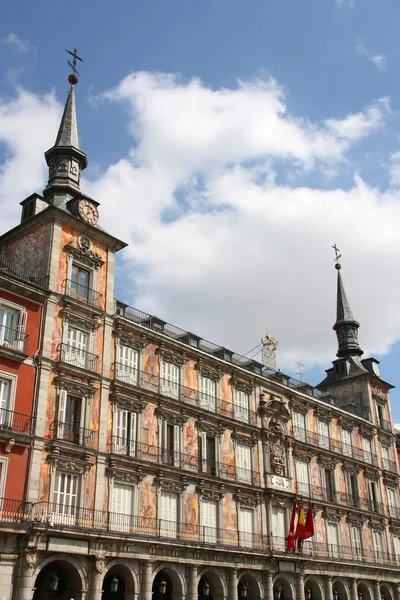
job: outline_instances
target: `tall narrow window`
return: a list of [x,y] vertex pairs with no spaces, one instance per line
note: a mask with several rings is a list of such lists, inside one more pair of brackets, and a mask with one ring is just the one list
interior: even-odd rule
[[297,411],[293,411],[292,415],[293,421],[293,434],[295,439],[305,442],[306,440],[305,415]]
[[162,490],[160,500],[160,529],[161,535],[169,537],[176,538],[177,536],[178,503],[178,493],[169,492]]
[[251,447],[237,443],[235,452],[236,456],[236,467],[237,477],[239,481],[251,483],[252,479],[252,475],[251,454],[252,450]]
[[133,486],[115,482],[112,489],[112,501],[110,518],[113,529],[118,531],[129,532],[134,524],[133,519]]
[[216,381],[202,375],[199,375],[199,406],[207,410],[216,411]]
[[87,270],[76,265],[72,265],[71,278],[70,288],[71,296],[86,303],[90,303],[92,299],[89,296],[90,271]]
[[373,481],[368,481],[367,483],[368,495],[369,505],[369,509],[373,511],[378,512],[380,511],[380,507],[379,500],[377,484]]
[[54,504],[53,509],[53,519],[58,523],[73,523],[76,515],[78,504],[79,482],[79,476],[70,473],[56,472],[55,477],[53,496],[53,500]]
[[352,456],[352,438],[351,433],[350,431],[346,429],[342,429],[341,431],[342,451],[345,456]]
[[137,385],[138,381],[139,356],[139,352],[133,348],[123,345],[118,345],[118,361],[116,371],[116,375],[117,379],[131,385]]
[[169,397],[177,399],[179,398],[180,376],[180,366],[165,361],[161,361],[161,378],[160,382],[161,392],[165,395]]
[[72,327],[68,327],[67,340],[67,345],[64,359],[68,363],[74,366],[85,369],[89,369],[93,368],[88,359],[87,349],[88,351],[89,334],[83,331]]
[[334,555],[336,555],[338,551],[339,542],[338,531],[338,527],[336,523],[329,523],[328,521],[327,526],[327,539],[329,547],[330,552]]
[[348,498],[349,505],[359,507],[359,493],[358,478],[355,473],[349,473],[347,476]]
[[393,536],[394,550],[395,555],[395,559],[398,563],[400,560],[400,537],[396,536]]
[[18,310],[3,304],[0,304],[0,344],[12,349],[20,351],[24,350],[25,329],[26,327],[27,313],[23,310]]
[[83,398],[68,394],[66,390],[60,390],[59,397],[57,428],[57,438],[79,445],[86,445],[88,440],[83,427],[84,423],[84,419]]
[[234,389],[233,399],[234,405],[234,415],[235,419],[242,420],[247,423],[249,422],[249,394],[243,391],[238,389]]
[[397,495],[395,489],[388,487],[387,488],[387,495],[388,499],[389,511],[390,516],[395,518],[399,518],[399,511],[398,506]]
[[351,526],[350,529],[351,539],[352,549],[355,553],[357,555],[362,555],[361,529],[361,528],[355,526]]
[[329,427],[327,423],[323,421],[319,420],[318,423],[318,439],[319,447],[326,449],[329,449],[330,445],[329,434]]
[[5,378],[0,377],[0,424],[3,425],[7,423],[11,422],[9,411],[10,400],[11,388],[11,381]]
[[254,537],[254,509],[249,508],[239,507],[238,519],[239,531],[239,541],[240,545],[249,547],[253,545]]
[[363,457],[365,462],[369,464],[372,464],[371,442],[368,438],[363,437],[362,440]]
[[386,446],[381,445],[383,468],[387,470],[390,470],[391,468],[390,449]]
[[373,530],[372,534],[375,557],[380,561],[383,557],[382,539],[382,535],[380,531]]
[[300,460],[296,460],[296,467],[297,489],[298,494],[309,494],[309,483],[308,466],[308,462]]
[[180,450],[180,443],[181,431],[180,426],[163,420],[161,428],[161,453],[162,463],[178,467],[180,464],[181,457]]
[[286,514],[286,509],[278,506],[272,506],[272,521],[271,525],[272,539],[272,545],[273,549],[284,550],[286,547],[286,530],[285,526]]
[[136,456],[137,425],[137,413],[126,410],[115,405],[113,413],[113,452],[120,454],[126,454],[130,456]]
[[201,470],[206,473],[213,476],[217,475],[217,460],[216,445],[217,441],[215,437],[211,435],[207,435],[206,432],[200,432],[199,441],[199,452],[200,458]]
[[331,502],[335,502],[337,499],[336,490],[335,473],[333,469],[324,468],[325,479],[326,499]]
[[216,543],[217,539],[218,515],[218,502],[213,500],[205,499],[201,501],[201,520],[202,526],[201,537],[203,541],[210,543]]

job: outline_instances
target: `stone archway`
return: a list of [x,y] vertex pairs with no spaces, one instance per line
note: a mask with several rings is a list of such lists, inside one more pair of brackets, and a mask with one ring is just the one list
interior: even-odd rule
[[359,600],[374,600],[374,596],[371,589],[369,584],[364,581],[360,581],[357,586],[357,591]]
[[[186,588],[184,584],[184,581],[180,572],[176,570],[174,566],[168,563],[164,563],[155,569],[153,575],[152,596],[153,600],[181,600],[185,598],[186,594]],[[163,595],[160,591],[160,583],[165,582],[166,586],[166,590]]]
[[307,577],[305,580],[304,585],[305,600],[323,600],[323,593],[319,582],[315,578],[311,577]]
[[393,594],[390,586],[384,583],[380,585],[380,589],[381,599],[384,600],[393,600]]
[[55,559],[46,562],[42,567],[38,573],[35,582],[35,591],[33,596],[33,600],[81,600],[84,587],[81,575],[73,563],[60,557],[55,557]]
[[274,600],[290,600],[296,597],[295,591],[291,581],[284,576],[279,575],[274,579],[273,592],[273,596]]
[[136,587],[133,575],[128,565],[118,560],[113,561],[107,566],[107,570],[104,576],[102,588],[102,600],[123,600],[126,598],[134,599],[135,595]]
[[198,598],[201,600],[205,600],[203,596],[203,588],[206,581],[209,584],[210,588],[209,594],[210,600],[224,600],[227,596],[227,590],[225,582],[223,578],[220,574],[217,569],[209,568],[205,568],[199,573],[198,590]]
[[264,597],[263,588],[260,581],[255,574],[250,571],[245,571],[240,574],[238,584],[238,600],[260,600]]
[[349,590],[345,582],[340,579],[334,579],[332,584],[332,588],[333,600],[349,600],[350,597]]

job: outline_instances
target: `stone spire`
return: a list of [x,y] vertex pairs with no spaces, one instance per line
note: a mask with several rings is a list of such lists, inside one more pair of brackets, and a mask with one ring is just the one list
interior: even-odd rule
[[336,332],[338,343],[337,357],[362,356],[363,352],[360,347],[358,341],[358,333],[359,323],[355,320],[349,303],[345,291],[340,271],[342,266],[338,263],[334,266],[337,270],[337,313],[336,322],[333,327]]
[[64,205],[72,198],[80,193],[80,179],[82,170],[86,168],[87,164],[87,159],[86,154],[79,149],[79,141],[74,88],[78,78],[70,76],[69,80],[71,84],[60,125],[54,146],[45,153],[45,157],[49,170],[49,176],[48,183],[43,193],[44,197],[50,202],[60,206]]

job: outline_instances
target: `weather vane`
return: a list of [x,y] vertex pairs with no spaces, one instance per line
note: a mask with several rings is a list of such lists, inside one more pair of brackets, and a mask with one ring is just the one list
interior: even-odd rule
[[338,270],[342,269],[341,268],[341,264],[340,266],[339,260],[341,257],[340,251],[336,244],[336,243],[331,247],[333,248],[335,253],[335,257],[334,261],[336,262],[335,268]]
[[69,59],[67,63],[72,70],[72,73],[69,75],[68,80],[71,84],[71,85],[75,85],[78,81],[79,79],[79,75],[80,75],[76,67],[77,63],[77,60],[84,62],[82,58],[78,56],[76,47],[73,52],[69,50],[65,49],[67,50],[65,51],[73,57],[72,63]]

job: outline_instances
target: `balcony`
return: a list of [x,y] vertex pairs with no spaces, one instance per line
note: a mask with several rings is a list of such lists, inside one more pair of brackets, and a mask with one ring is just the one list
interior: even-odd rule
[[160,448],[159,447],[128,440],[124,438],[116,436],[111,436],[110,443],[110,449],[111,453],[122,456],[127,456],[135,459],[139,461],[150,462],[198,473],[202,473],[209,476],[225,479],[235,482],[241,482],[256,486],[260,486],[260,475],[254,471],[237,467],[232,464],[218,462],[210,459],[202,460],[197,456]]
[[396,462],[386,458],[384,458],[383,457],[382,462],[383,469],[392,473],[397,473],[397,464]]
[[12,411],[5,409],[0,409],[0,439],[5,432],[27,435],[32,435],[34,427],[34,419],[32,416]]
[[392,434],[392,427],[390,422],[382,418],[379,419],[378,427],[383,430],[387,432],[391,432]]
[[71,280],[64,280],[64,292],[66,296],[78,302],[88,306],[92,308],[101,308],[102,296],[99,292],[88,287]]
[[386,514],[385,505],[373,499],[365,497],[355,496],[342,492],[320,486],[310,486],[303,484],[298,484],[297,492],[307,499],[324,501],[346,506],[360,510],[383,514],[384,516]]
[[23,355],[25,357],[28,353],[29,339],[29,335],[28,335],[21,331],[16,329],[12,329],[4,326],[0,326],[0,350],[4,355],[4,353],[11,358],[15,357],[16,352],[19,356]]
[[34,269],[33,269],[5,256],[0,254],[0,275],[4,274],[36,286],[42,289],[47,290],[49,286],[49,276]]
[[60,344],[60,361],[78,369],[92,372],[93,374],[97,373],[99,357],[96,355],[70,345],[62,343],[64,344]]
[[53,426],[53,434],[55,439],[84,447],[84,448],[95,449],[97,438],[97,432],[91,431],[88,429],[69,423],[65,423],[58,421],[54,421]]
[[[150,392],[159,394],[170,399],[176,400],[192,406],[196,406],[215,415],[220,415],[252,425],[257,425],[257,413],[251,409],[233,403],[223,402],[213,396],[170,380],[162,378],[159,376],[144,372],[117,362],[113,364],[113,377],[115,381],[122,385],[126,385],[129,387],[136,387]],[[219,410],[217,407],[219,403]]]

